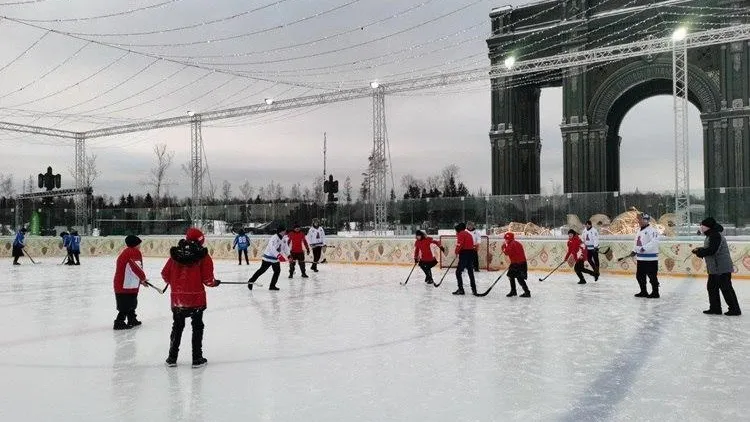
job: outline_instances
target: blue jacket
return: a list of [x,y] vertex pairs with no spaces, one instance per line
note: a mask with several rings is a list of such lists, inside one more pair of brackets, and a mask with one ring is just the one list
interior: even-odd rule
[[68,246],[73,252],[80,252],[80,248],[81,238],[80,236],[75,236],[71,235],[67,237],[69,237]]
[[71,236],[68,234],[67,234],[62,237],[63,245],[63,247],[68,248],[70,247],[70,242]]
[[24,241],[25,237],[24,233],[18,231],[13,242],[13,247],[24,247],[25,245]]
[[240,250],[247,250],[249,246],[249,239],[247,235],[237,235],[234,240],[233,247],[235,247],[235,246]]

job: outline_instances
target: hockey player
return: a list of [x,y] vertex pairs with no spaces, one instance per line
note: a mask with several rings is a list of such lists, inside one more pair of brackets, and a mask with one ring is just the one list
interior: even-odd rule
[[425,281],[428,284],[433,284],[434,280],[433,279],[431,269],[439,263],[432,254],[431,245],[437,245],[442,253],[446,250],[440,243],[427,236],[423,231],[417,229],[416,234],[414,257],[415,263],[422,269],[426,276]]
[[69,237],[69,243],[70,253],[74,259],[74,265],[80,265],[80,258],[79,260],[80,252],[81,238],[76,230],[73,230]]
[[322,253],[323,248],[325,245],[325,232],[323,228],[319,226],[319,219],[313,219],[312,226],[308,231],[307,236],[307,241],[313,252],[313,261],[311,268],[313,272],[318,272],[317,265],[319,263]]
[[597,229],[593,227],[591,220],[585,222],[586,227],[583,232],[584,240],[585,246],[586,244],[588,262],[591,266],[594,272],[594,280],[597,282],[600,274],[599,270],[600,266],[599,255],[599,234]]
[[475,272],[480,272],[479,263],[479,249],[481,241],[481,236],[477,230],[476,232],[475,223],[470,221],[466,223],[467,230],[472,236],[474,248],[473,264],[473,268]]
[[63,248],[65,248],[66,252],[66,258],[65,265],[73,265],[74,263],[73,257],[71,253],[70,247],[70,235],[67,231],[62,231],[60,235],[63,244]]
[[22,228],[17,232],[12,245],[13,265],[21,265],[18,261],[20,257],[24,256],[24,248],[26,247],[25,240],[25,236],[28,230],[26,228]]
[[249,265],[248,250],[250,241],[244,230],[245,229],[240,229],[234,241],[232,249],[236,248],[238,252],[239,265],[243,264],[242,263],[242,257],[244,252],[245,261],[247,265]]
[[734,268],[726,239],[722,234],[723,228],[714,218],[708,217],[701,222],[700,229],[705,236],[704,247],[692,249],[692,253],[705,260],[708,276],[707,288],[710,308],[702,313],[712,315],[722,315],[721,301],[719,293],[721,291],[728,306],[727,316],[740,316],[741,312],[735,291],[732,286],[731,277]]
[[280,261],[283,262],[287,259],[291,259],[291,252],[285,236],[285,228],[280,226],[277,230],[275,235],[271,236],[268,241],[267,247],[264,251],[261,262],[261,266],[248,281],[248,288],[252,291],[254,282],[263,274],[271,267],[273,271],[272,279],[268,290],[276,291],[280,289],[276,286],[280,273]]
[[137,307],[137,299],[140,285],[146,283],[147,278],[143,270],[143,262],[140,250],[141,239],[136,236],[130,235],[125,238],[126,248],[120,253],[117,259],[113,283],[117,309],[118,313],[114,323],[114,330],[121,330],[130,329],[141,324],[136,315],[135,311]]
[[[636,236],[633,250],[630,255],[631,257],[635,256],[637,261],[636,277],[641,291],[634,296],[636,297],[659,298],[658,265],[659,243],[659,233],[654,227],[650,225],[650,215],[641,212],[638,216],[638,221],[640,229]],[[648,295],[647,288],[647,277],[652,287],[652,293]]]
[[177,246],[170,249],[170,257],[161,272],[162,278],[171,286],[171,306],[173,317],[173,323],[170,338],[170,345],[166,364],[169,368],[176,366],[183,331],[185,327],[185,320],[191,317],[192,333],[192,368],[204,367],[208,362],[203,356],[202,346],[204,329],[203,314],[207,306],[205,286],[214,287],[219,286],[221,282],[215,279],[213,263],[207,249],[203,246],[205,239],[203,233],[195,228],[191,228],[187,231],[185,240],[180,240]]
[[574,266],[574,270],[579,279],[578,284],[585,284],[587,283],[583,275],[585,273],[593,276],[595,275],[594,271],[588,270],[583,266],[587,259],[587,250],[585,245],[576,231],[572,229],[568,230],[569,239],[567,243],[567,253],[564,259],[566,261],[572,256],[576,261]]
[[457,236],[455,253],[458,257],[458,264],[456,270],[456,274],[458,289],[452,294],[457,295],[465,295],[461,273],[465,270],[467,270],[470,281],[472,292],[475,296],[477,294],[473,268],[474,249],[473,238],[471,234],[467,231],[465,223],[460,223],[455,226]]
[[300,268],[302,278],[307,278],[305,262],[305,252],[310,255],[310,249],[305,234],[301,232],[300,224],[295,223],[293,226],[293,230],[287,234],[288,244],[290,246],[291,258],[289,265],[289,278],[292,279],[295,271],[295,263],[298,263]]
[[530,291],[526,283],[528,267],[523,246],[520,242],[516,241],[512,232],[507,232],[504,236],[505,243],[502,246],[502,253],[509,257],[510,263],[507,274],[510,282],[511,291],[505,297],[512,297],[517,296],[516,285],[516,280],[524,292],[520,297],[530,297]]

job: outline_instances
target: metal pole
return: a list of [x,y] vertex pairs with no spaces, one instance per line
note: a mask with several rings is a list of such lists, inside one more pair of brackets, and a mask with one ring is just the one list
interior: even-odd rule
[[202,155],[203,145],[201,123],[201,116],[195,113],[191,120],[191,177],[192,181],[191,200],[191,217],[192,225],[196,227],[202,225],[203,215],[203,209],[202,205],[203,193],[203,177],[204,171],[202,160]]
[[[85,187],[87,178],[86,171],[86,160],[85,137],[83,134],[77,134],[75,141],[75,159],[74,163],[75,183],[75,189],[81,189]],[[86,195],[82,193],[79,193],[74,196],[74,204],[75,226],[80,229],[83,234],[88,234],[87,214]]]
[[384,87],[373,87],[373,145],[372,164],[373,168],[372,175],[374,214],[375,232],[384,232],[387,228],[387,170],[386,139],[385,98],[385,92]]
[[677,31],[673,39],[673,87],[675,143],[675,212],[677,225],[687,233],[691,224],[690,211],[689,157],[689,137],[687,125],[688,121],[688,70],[687,43],[684,37],[677,36]]

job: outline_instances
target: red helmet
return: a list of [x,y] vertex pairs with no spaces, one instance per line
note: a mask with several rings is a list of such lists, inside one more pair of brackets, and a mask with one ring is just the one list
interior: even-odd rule
[[186,240],[196,242],[203,246],[205,239],[204,234],[198,229],[196,228],[189,228],[186,234]]
[[504,235],[504,239],[508,241],[513,241],[514,239],[514,233],[512,232],[506,232]]

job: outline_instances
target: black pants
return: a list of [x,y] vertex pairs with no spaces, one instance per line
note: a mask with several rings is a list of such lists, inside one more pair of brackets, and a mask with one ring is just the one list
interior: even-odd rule
[[575,266],[574,265],[574,270],[580,281],[584,281],[585,283],[585,279],[583,276],[584,273],[587,274],[594,276],[596,272],[586,269],[584,266],[585,262],[582,260],[577,260]]
[[646,261],[638,260],[637,265],[636,278],[640,288],[640,293],[647,293],[647,277],[652,287],[652,291],[658,293],[659,289],[658,274],[658,261]]
[[248,266],[249,264],[248,252],[247,249],[238,249],[238,257],[239,263],[241,266],[243,253],[244,253],[245,261]]
[[289,273],[291,277],[295,271],[295,265],[299,263],[300,270],[302,275],[306,275],[305,258],[305,253],[301,252],[297,253],[293,252],[291,255],[293,260],[289,264]]
[[526,283],[528,269],[527,262],[520,263],[510,264],[507,275],[509,279],[512,293],[516,293],[516,280],[525,293],[530,292]]
[[280,262],[272,263],[268,262],[264,260],[261,262],[261,266],[252,276],[249,281],[253,283],[270,268],[272,268],[273,272],[270,288],[275,287],[279,277],[280,273]]
[[731,279],[731,273],[725,273],[723,274],[710,274],[708,277],[707,288],[709,299],[709,310],[721,312],[722,309],[719,291],[722,294],[730,312],[741,312],[735,291],[732,286]]
[[312,270],[317,272],[317,264],[319,263],[322,253],[323,246],[314,246],[312,247],[313,257],[313,262],[311,266]]
[[476,249],[474,250],[473,251],[473,267],[474,271],[478,271],[480,270],[479,263],[479,253],[477,249]]
[[72,252],[71,252],[74,259],[74,265],[80,265],[80,258],[79,260],[80,254],[80,250],[72,250]]
[[66,265],[74,265],[75,262],[72,249],[68,248],[67,247],[66,253],[67,251],[67,260]]
[[598,272],[600,267],[599,255],[599,251],[598,247],[593,249],[588,249],[587,252],[588,252],[588,256],[587,260],[588,262],[591,266],[594,271],[594,272]]
[[417,264],[422,270],[425,274],[426,278],[425,277],[425,281],[433,281],[432,273],[431,269],[437,265],[438,264],[437,260],[432,259],[434,260],[430,261],[421,261]]
[[458,287],[458,291],[463,291],[463,286],[462,273],[465,269],[468,273],[471,288],[473,293],[476,293],[476,287],[474,275],[473,263],[474,253],[476,251],[470,250],[464,250],[459,253],[458,261],[458,265],[456,271],[456,275]]
[[135,311],[138,303],[137,298],[137,294],[132,294],[116,293],[115,296],[117,309],[118,313],[116,318],[116,322],[123,322],[127,319],[128,324],[133,324],[136,320],[136,315]]
[[203,358],[202,347],[203,335],[204,331],[203,314],[205,307],[201,308],[172,308],[173,316],[173,324],[170,337],[169,360],[177,360],[183,331],[185,327],[185,319],[191,317],[192,333],[192,357],[193,361]]
[[14,259],[12,263],[17,264],[20,257],[24,256],[23,248],[18,246],[13,246],[12,251],[12,255]]

